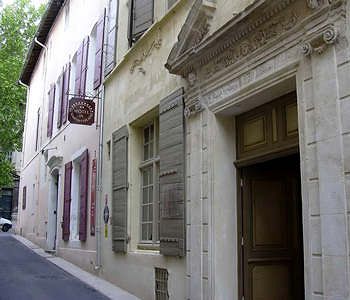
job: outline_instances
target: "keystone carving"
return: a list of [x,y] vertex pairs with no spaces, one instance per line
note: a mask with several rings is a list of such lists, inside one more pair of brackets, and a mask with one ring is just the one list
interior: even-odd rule
[[305,42],[301,45],[301,51],[305,56],[309,56],[313,53],[322,54],[328,46],[336,43],[338,37],[338,33],[336,28],[332,26],[326,29],[314,37],[310,40]]

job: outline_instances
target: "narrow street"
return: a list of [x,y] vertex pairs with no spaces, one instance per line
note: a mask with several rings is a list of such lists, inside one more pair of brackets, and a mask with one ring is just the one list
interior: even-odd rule
[[73,299],[82,299],[87,300],[91,299],[98,300],[104,300],[108,298],[58,267],[32,251],[11,236],[11,234],[0,233],[0,300],[31,300],[62,299],[66,300]]

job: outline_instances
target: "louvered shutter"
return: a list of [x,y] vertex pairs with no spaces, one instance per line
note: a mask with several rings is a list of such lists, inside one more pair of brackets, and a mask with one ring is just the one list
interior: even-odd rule
[[72,162],[69,162],[65,164],[65,168],[64,187],[64,195],[63,212],[62,233],[62,238],[65,242],[69,240],[70,232],[70,218],[71,196],[71,189],[72,167]]
[[82,94],[81,87],[82,69],[83,54],[84,42],[82,42],[77,51],[75,56],[76,56],[75,75],[75,86],[74,91],[75,95],[80,95]]
[[80,161],[80,180],[79,184],[80,190],[80,197],[79,220],[79,240],[82,241],[86,241],[87,235],[87,214],[88,192],[88,161],[89,159],[88,154],[88,150],[86,150],[82,155],[82,157]]
[[53,130],[53,122],[54,114],[55,96],[55,85],[53,84],[50,89],[49,92],[49,103],[48,114],[47,133],[47,137],[51,138]]
[[103,15],[99,20],[96,25],[96,43],[95,60],[94,77],[93,88],[96,89],[100,86],[102,77],[102,66],[104,38],[105,17],[105,9]]
[[58,104],[57,121],[57,127],[58,129],[61,128],[62,124],[62,114],[63,96],[63,79],[64,75],[63,73],[59,76],[58,81]]
[[22,199],[22,210],[25,210],[26,208],[26,188],[28,187],[24,186],[23,188]]
[[86,86],[86,82],[88,66],[88,59],[89,41],[89,37],[86,37],[84,40],[83,45],[82,62],[81,81],[81,86],[80,91],[81,89],[81,94],[84,98],[85,94]]
[[107,19],[106,42],[106,47],[105,51],[106,55],[105,60],[105,66],[104,75],[107,76],[113,69],[116,63],[116,44],[117,40],[118,22],[118,12],[119,0],[109,0]]
[[160,252],[165,255],[174,256],[185,256],[185,133],[184,116],[183,91],[181,88],[160,102],[159,130],[160,130],[159,142],[160,164],[160,177],[159,179],[160,185]]
[[66,67],[64,72],[63,83],[63,94],[62,113],[62,123],[65,124],[67,120],[68,107],[69,95],[69,88],[70,78],[71,64],[69,63]]
[[133,0],[132,11],[132,23],[131,27],[132,31],[131,37],[133,43],[134,42],[151,26],[153,22],[154,0]]
[[168,0],[168,8],[170,8],[179,0]]
[[113,173],[112,182],[112,247],[115,252],[127,252],[127,210],[128,176],[128,130],[126,125],[113,133],[112,164],[112,175]]

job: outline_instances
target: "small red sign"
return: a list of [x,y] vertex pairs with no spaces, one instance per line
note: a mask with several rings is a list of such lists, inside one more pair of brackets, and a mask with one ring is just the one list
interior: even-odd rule
[[96,188],[97,168],[97,164],[96,159],[93,159],[92,164],[92,170],[91,189],[91,201],[90,220],[90,232],[93,237],[95,234],[95,229],[96,209]]
[[88,100],[83,98],[74,98],[69,101],[69,111],[68,118],[69,122],[73,124],[86,125],[91,125],[94,123],[95,113],[95,104],[92,100]]

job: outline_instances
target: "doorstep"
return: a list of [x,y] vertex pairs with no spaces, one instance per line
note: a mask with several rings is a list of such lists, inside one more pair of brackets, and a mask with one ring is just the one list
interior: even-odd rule
[[18,235],[13,234],[12,236],[20,242],[29,248],[37,254],[45,258],[59,267],[68,273],[76,277],[83,282],[96,290],[107,297],[114,300],[140,300],[140,299],[124,290],[103,279],[83,270],[75,265],[69,262],[46,251],[30,241],[23,237]]

